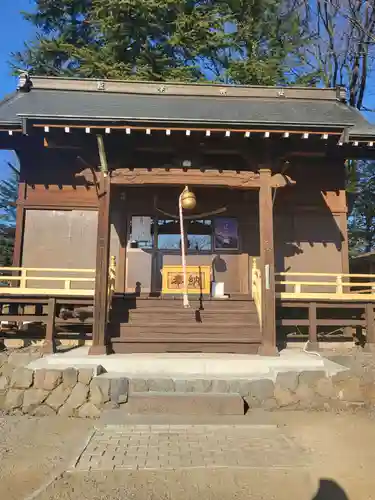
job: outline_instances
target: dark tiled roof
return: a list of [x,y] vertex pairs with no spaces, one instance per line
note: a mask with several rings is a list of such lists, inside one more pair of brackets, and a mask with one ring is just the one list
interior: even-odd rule
[[250,126],[292,128],[349,128],[350,137],[375,137],[375,127],[368,123],[358,111],[337,100],[314,99],[308,100],[301,99],[246,97],[164,95],[94,92],[71,90],[34,89],[29,92],[18,92],[0,103],[0,125],[20,125],[22,117],[37,119],[45,118],[51,120],[72,120],[124,122],[146,122],[200,124],[205,126],[230,124],[238,126]]

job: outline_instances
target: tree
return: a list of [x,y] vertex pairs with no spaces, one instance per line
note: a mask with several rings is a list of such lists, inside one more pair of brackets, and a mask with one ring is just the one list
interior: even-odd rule
[[367,110],[364,103],[375,54],[375,8],[374,3],[367,0],[304,0],[300,6],[300,15],[303,20],[302,25],[311,42],[302,46],[301,54],[310,73],[306,72],[311,81],[319,82],[326,86],[333,87],[340,85],[347,87],[350,104],[360,110]]
[[299,55],[301,44],[299,25],[299,12],[292,8],[294,0],[171,0],[57,0],[36,0],[36,12],[24,16],[39,29],[39,37],[33,42],[27,44],[24,51],[14,54],[12,67],[40,74],[55,75],[69,75],[99,78],[129,78],[141,80],[168,80],[189,81],[210,80],[241,83],[267,84],[284,82],[287,68]]
[[369,252],[374,250],[375,244],[375,162],[357,162],[357,172],[359,176],[357,183],[357,190],[355,199],[353,209],[348,221],[350,252],[352,256],[363,252]]
[[9,178],[0,181],[0,266],[7,266],[12,265],[14,238],[15,234],[16,214],[16,202],[18,194],[18,186],[19,172],[13,165],[8,162],[8,165],[11,170],[11,174]]

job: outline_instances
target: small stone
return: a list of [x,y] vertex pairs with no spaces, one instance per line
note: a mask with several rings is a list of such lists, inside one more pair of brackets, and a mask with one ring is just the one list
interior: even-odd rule
[[77,383],[72,390],[70,395],[67,400],[64,406],[66,405],[71,407],[74,411],[76,409],[86,402],[87,400],[88,395],[89,391],[89,387],[81,383]]
[[212,384],[211,392],[221,394],[228,393],[230,389],[230,385],[229,381],[223,380],[214,380],[213,379]]
[[82,368],[79,370],[78,377],[78,382],[83,384],[85,385],[89,385],[93,377],[93,369],[91,368]]
[[45,372],[44,383],[43,388],[46,390],[50,391],[54,390],[57,386],[61,384],[62,380],[62,372],[59,370],[53,370],[47,369]]
[[15,389],[10,389],[7,393],[5,398],[4,405],[4,409],[7,410],[11,410],[22,407],[23,399],[24,392],[23,390]]
[[13,352],[9,355],[8,362],[8,363],[14,366],[15,367],[24,367],[34,360],[38,359],[41,357],[40,353],[36,352],[19,352],[15,351],[17,352]]
[[31,413],[31,415],[39,417],[50,416],[54,415],[57,413],[52,408],[44,404],[43,405],[37,406]]
[[353,378],[344,382],[340,382],[337,384],[335,386],[339,399],[343,401],[350,402],[364,402],[364,394],[359,378]]
[[350,379],[353,375],[350,371],[351,370],[344,370],[337,373],[331,377],[332,379],[333,384],[336,384],[340,382],[343,382]]
[[26,368],[24,368],[20,367],[20,368],[15,369],[12,374],[11,381],[11,387],[14,388],[21,389],[25,389],[30,388],[33,382],[33,371]]
[[67,417],[71,417],[75,415],[75,411],[69,404],[65,403],[63,406],[62,405],[58,411],[58,415]]
[[8,362],[8,354],[5,352],[0,352],[0,370],[1,368],[4,364]]
[[90,400],[94,405],[99,407],[104,404],[110,400],[110,379],[105,377],[94,377],[90,384]]
[[[191,380],[186,380],[186,392],[203,393],[209,393],[212,387],[212,381],[207,379],[195,379]],[[173,383],[173,390],[175,390],[175,386]]]
[[46,404],[52,408],[56,411],[63,405],[69,396],[71,392],[71,388],[64,388],[63,385],[59,385],[50,395],[46,400]]
[[78,371],[74,368],[67,368],[67,369],[63,371],[63,387],[66,388],[72,388],[76,385],[78,378]]
[[78,411],[78,416],[82,418],[97,418],[99,417],[101,413],[99,409],[94,405],[90,402],[87,402],[80,407]]
[[280,387],[276,382],[274,393],[275,398],[278,404],[278,406],[283,407],[293,405],[297,403],[298,399],[296,395],[291,391],[283,387]]
[[44,369],[36,369],[34,373],[34,380],[33,387],[37,389],[43,389],[44,387],[44,379],[46,370]]
[[137,379],[135,378],[130,380],[130,388],[131,392],[147,392],[148,390],[147,380],[143,379]]
[[332,381],[330,378],[325,377],[320,379],[316,382],[315,389],[316,393],[321,396],[325,398],[329,398],[334,397],[335,393]]
[[0,369],[0,374],[11,378],[13,372],[16,368],[12,365],[8,363],[5,363]]
[[110,381],[110,399],[111,401],[119,404],[126,403],[128,399],[129,385],[129,379],[121,377],[122,378],[112,378]]
[[325,371],[323,370],[317,371],[309,370],[311,371],[308,370],[301,372],[299,376],[299,384],[301,384],[305,385],[309,387],[313,387],[316,385],[317,381],[325,377]]
[[246,395],[242,397],[245,401],[249,409],[251,409],[260,408],[262,405],[260,401],[256,398],[250,395]]
[[2,392],[6,390],[9,386],[10,382],[10,377],[4,376],[0,376],[0,392]]
[[312,406],[314,401],[315,394],[313,388],[308,385],[305,383],[300,383],[296,391],[295,395],[298,401],[299,401],[299,405],[304,408],[308,408]]
[[260,380],[255,380],[250,382],[248,386],[249,394],[256,399],[261,402],[274,397],[274,384],[272,380],[268,379],[262,379]]
[[160,379],[154,378],[156,379],[149,379],[148,382],[149,391],[160,392],[175,392],[174,380],[166,378],[165,379],[161,378]]
[[34,409],[45,401],[49,394],[49,392],[42,389],[30,389],[24,392],[23,404],[22,409],[24,413],[29,413],[34,410]]
[[279,388],[288,390],[293,392],[297,389],[299,378],[299,373],[297,372],[290,371],[288,372],[279,372],[277,375],[276,380],[276,384]]
[[364,390],[365,400],[366,402],[371,404],[371,405],[375,404],[375,384],[370,384],[366,386],[365,386],[363,390]]
[[274,398],[270,398],[262,402],[262,408],[264,408],[266,410],[273,410],[279,407],[276,399]]

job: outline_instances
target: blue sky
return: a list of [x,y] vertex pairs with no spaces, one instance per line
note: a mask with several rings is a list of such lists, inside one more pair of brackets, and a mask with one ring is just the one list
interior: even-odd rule
[[[22,11],[31,11],[33,8],[33,0],[0,0],[1,7],[0,26],[0,101],[6,95],[14,91],[16,87],[16,78],[11,75],[11,71],[8,62],[10,58],[10,53],[22,49],[25,41],[33,38],[34,34],[33,28],[31,24],[24,21],[20,13]],[[9,172],[5,162],[7,160],[14,160],[13,154],[0,151],[0,178],[6,177]]]

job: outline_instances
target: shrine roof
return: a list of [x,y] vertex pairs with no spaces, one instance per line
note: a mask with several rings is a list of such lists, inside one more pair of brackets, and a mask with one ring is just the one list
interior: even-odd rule
[[314,130],[337,129],[347,131],[348,138],[375,138],[375,126],[370,124],[359,111],[349,106],[345,100],[345,92],[343,88],[331,89],[288,87],[260,87],[200,84],[188,84],[59,78],[43,77],[32,77],[27,87],[20,87],[18,91],[0,102],[0,127],[21,127],[24,120],[75,123],[73,122],[132,124],[142,123],[195,125],[204,127],[219,126],[274,128],[282,130],[295,129]]

